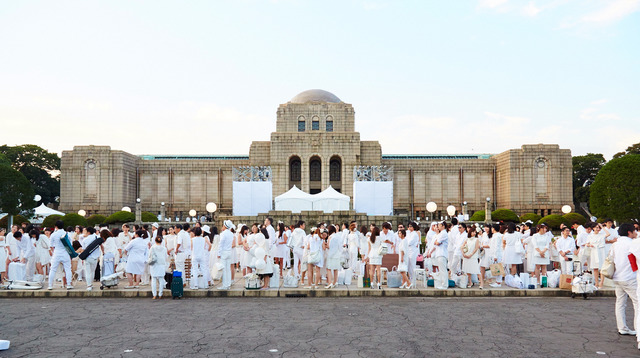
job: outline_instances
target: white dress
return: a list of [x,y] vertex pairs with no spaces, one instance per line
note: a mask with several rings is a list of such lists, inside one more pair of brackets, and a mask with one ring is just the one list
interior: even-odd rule
[[493,261],[491,253],[491,247],[487,248],[483,246],[490,246],[491,241],[487,233],[484,233],[481,238],[481,247],[483,248],[484,254],[481,256],[480,261],[480,266],[485,268],[489,268]]
[[378,236],[377,236],[374,243],[371,243],[370,239],[367,241],[371,244],[371,248],[369,252],[369,263],[372,265],[381,265],[382,263],[382,256],[378,255],[378,251],[382,243],[382,239]]
[[36,261],[42,265],[46,265],[50,263],[51,257],[49,251],[50,239],[42,233],[36,243]]
[[149,266],[149,272],[152,277],[164,277],[166,271],[167,259],[168,256],[166,246],[154,244],[149,251],[149,258],[151,258],[151,255],[155,255],[157,260],[154,264]]
[[145,267],[145,262],[147,258],[149,248],[146,242],[142,238],[138,237],[129,242],[124,249],[127,251],[127,256],[126,273],[136,274],[139,275],[143,274]]
[[[248,251],[244,251],[243,257],[243,261],[242,266],[245,267],[253,267],[254,263],[254,261],[253,263],[254,257],[251,251],[250,250]],[[251,248],[254,246],[255,242],[255,234],[249,234],[249,235],[245,237],[246,242],[248,247]]]
[[308,255],[310,256],[316,252],[320,252],[320,261],[314,265],[320,268],[324,267],[324,261],[322,245],[322,240],[319,236],[315,235],[313,235],[309,240],[309,245],[310,247],[308,251]]
[[7,245],[6,238],[5,236],[0,236],[0,273],[6,271],[6,263],[5,265],[8,255],[6,249]]
[[[532,261],[534,265],[546,265],[550,264],[550,258],[549,241],[546,235],[541,235],[536,233],[531,237],[530,244],[532,248]],[[537,249],[542,250],[547,249],[544,255],[545,257],[541,257]]]
[[272,252],[272,256],[275,258],[284,258],[284,251],[283,249],[287,247],[284,244],[284,235],[287,235],[284,231],[282,236],[281,236],[279,231],[276,231],[276,238],[275,243],[273,246]]
[[508,265],[515,264],[522,264],[522,256],[515,252],[516,243],[520,240],[520,233],[515,232],[513,233],[504,233],[503,239],[506,243],[505,250],[504,248],[503,262]]
[[327,255],[326,266],[328,270],[337,270],[341,268],[340,263],[341,254],[341,250],[343,242],[341,234],[332,234],[329,239],[329,248],[327,251]]
[[526,255],[526,256],[523,262],[525,265],[525,270],[528,272],[534,272],[535,270],[535,264],[532,239],[534,237],[530,235],[528,237],[526,233],[524,235],[523,244],[525,245]]
[[[404,239],[399,239],[399,243],[397,248],[398,254],[399,252],[398,262],[398,266],[397,270],[400,272],[407,272],[408,270],[409,254],[408,243],[406,238]],[[400,268],[402,264],[406,267],[404,267]]]
[[589,236],[587,243],[592,244],[591,250],[590,261],[590,269],[601,269],[605,256],[605,234],[601,231],[598,235],[593,232]]
[[[462,272],[469,274],[480,274],[480,267],[478,259],[478,250],[470,258],[466,258],[463,256]],[[463,243],[462,248],[466,247],[467,254],[473,252],[479,239],[476,236],[471,238],[467,238],[465,242]]]

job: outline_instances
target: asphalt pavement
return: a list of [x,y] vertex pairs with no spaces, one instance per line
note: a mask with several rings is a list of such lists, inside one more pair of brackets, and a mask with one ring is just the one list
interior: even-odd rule
[[[0,299],[0,338],[12,341],[10,351],[0,351],[0,357],[206,357],[240,356],[245,357],[575,357],[634,357],[639,355],[635,337],[618,335],[615,323],[614,298],[595,297],[588,300],[565,298],[481,298],[355,297],[351,298],[197,298],[177,300],[166,299],[156,300],[137,298],[105,298],[98,300],[87,298]],[[634,312],[628,307],[629,320]]]

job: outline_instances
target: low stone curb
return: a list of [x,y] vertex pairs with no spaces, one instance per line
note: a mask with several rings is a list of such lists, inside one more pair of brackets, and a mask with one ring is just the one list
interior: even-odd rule
[[[220,290],[213,288],[206,290],[196,290],[184,289],[184,298],[251,297],[255,298],[262,297],[291,297],[295,298],[304,297],[419,297],[448,298],[455,297],[459,298],[498,297],[571,297],[571,290],[551,289],[534,289],[530,290],[506,289],[457,289],[437,290],[432,288],[424,289],[364,289],[340,287],[333,289],[319,289],[313,290],[301,288],[286,288],[263,290],[250,290],[242,289]],[[62,298],[66,297],[73,298],[148,298],[152,297],[150,289],[111,289],[88,291],[80,288],[71,290],[58,289],[54,290],[0,290],[0,298]],[[590,294],[589,297],[615,297],[615,289],[603,289]],[[171,297],[170,290],[164,290],[163,295],[166,299]],[[576,296],[581,298],[581,294]]]

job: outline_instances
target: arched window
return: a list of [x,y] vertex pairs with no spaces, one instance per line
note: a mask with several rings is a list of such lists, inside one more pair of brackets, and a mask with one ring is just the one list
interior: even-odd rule
[[304,132],[305,130],[305,117],[303,116],[299,116],[298,119],[298,132]]
[[310,161],[309,166],[309,180],[312,181],[321,181],[321,177],[322,171],[321,166],[321,162],[320,158],[316,157],[312,157]]
[[341,163],[340,158],[336,157],[333,157],[330,162],[330,181],[334,182],[341,181]]
[[301,180],[301,161],[299,157],[292,157],[290,160],[290,181],[293,182],[300,182]]
[[333,117],[331,116],[327,116],[326,119],[326,131],[328,132],[332,132],[333,130]]
[[316,116],[315,115],[312,119],[312,130],[319,130],[319,118]]

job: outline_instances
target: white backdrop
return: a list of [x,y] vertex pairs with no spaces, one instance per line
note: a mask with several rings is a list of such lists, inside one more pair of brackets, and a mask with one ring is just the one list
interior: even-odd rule
[[239,182],[233,181],[233,215],[238,216],[254,216],[260,213],[266,213],[272,210],[272,182]]
[[393,215],[393,181],[356,181],[353,185],[353,190],[354,210],[358,213],[365,213],[368,215]]

